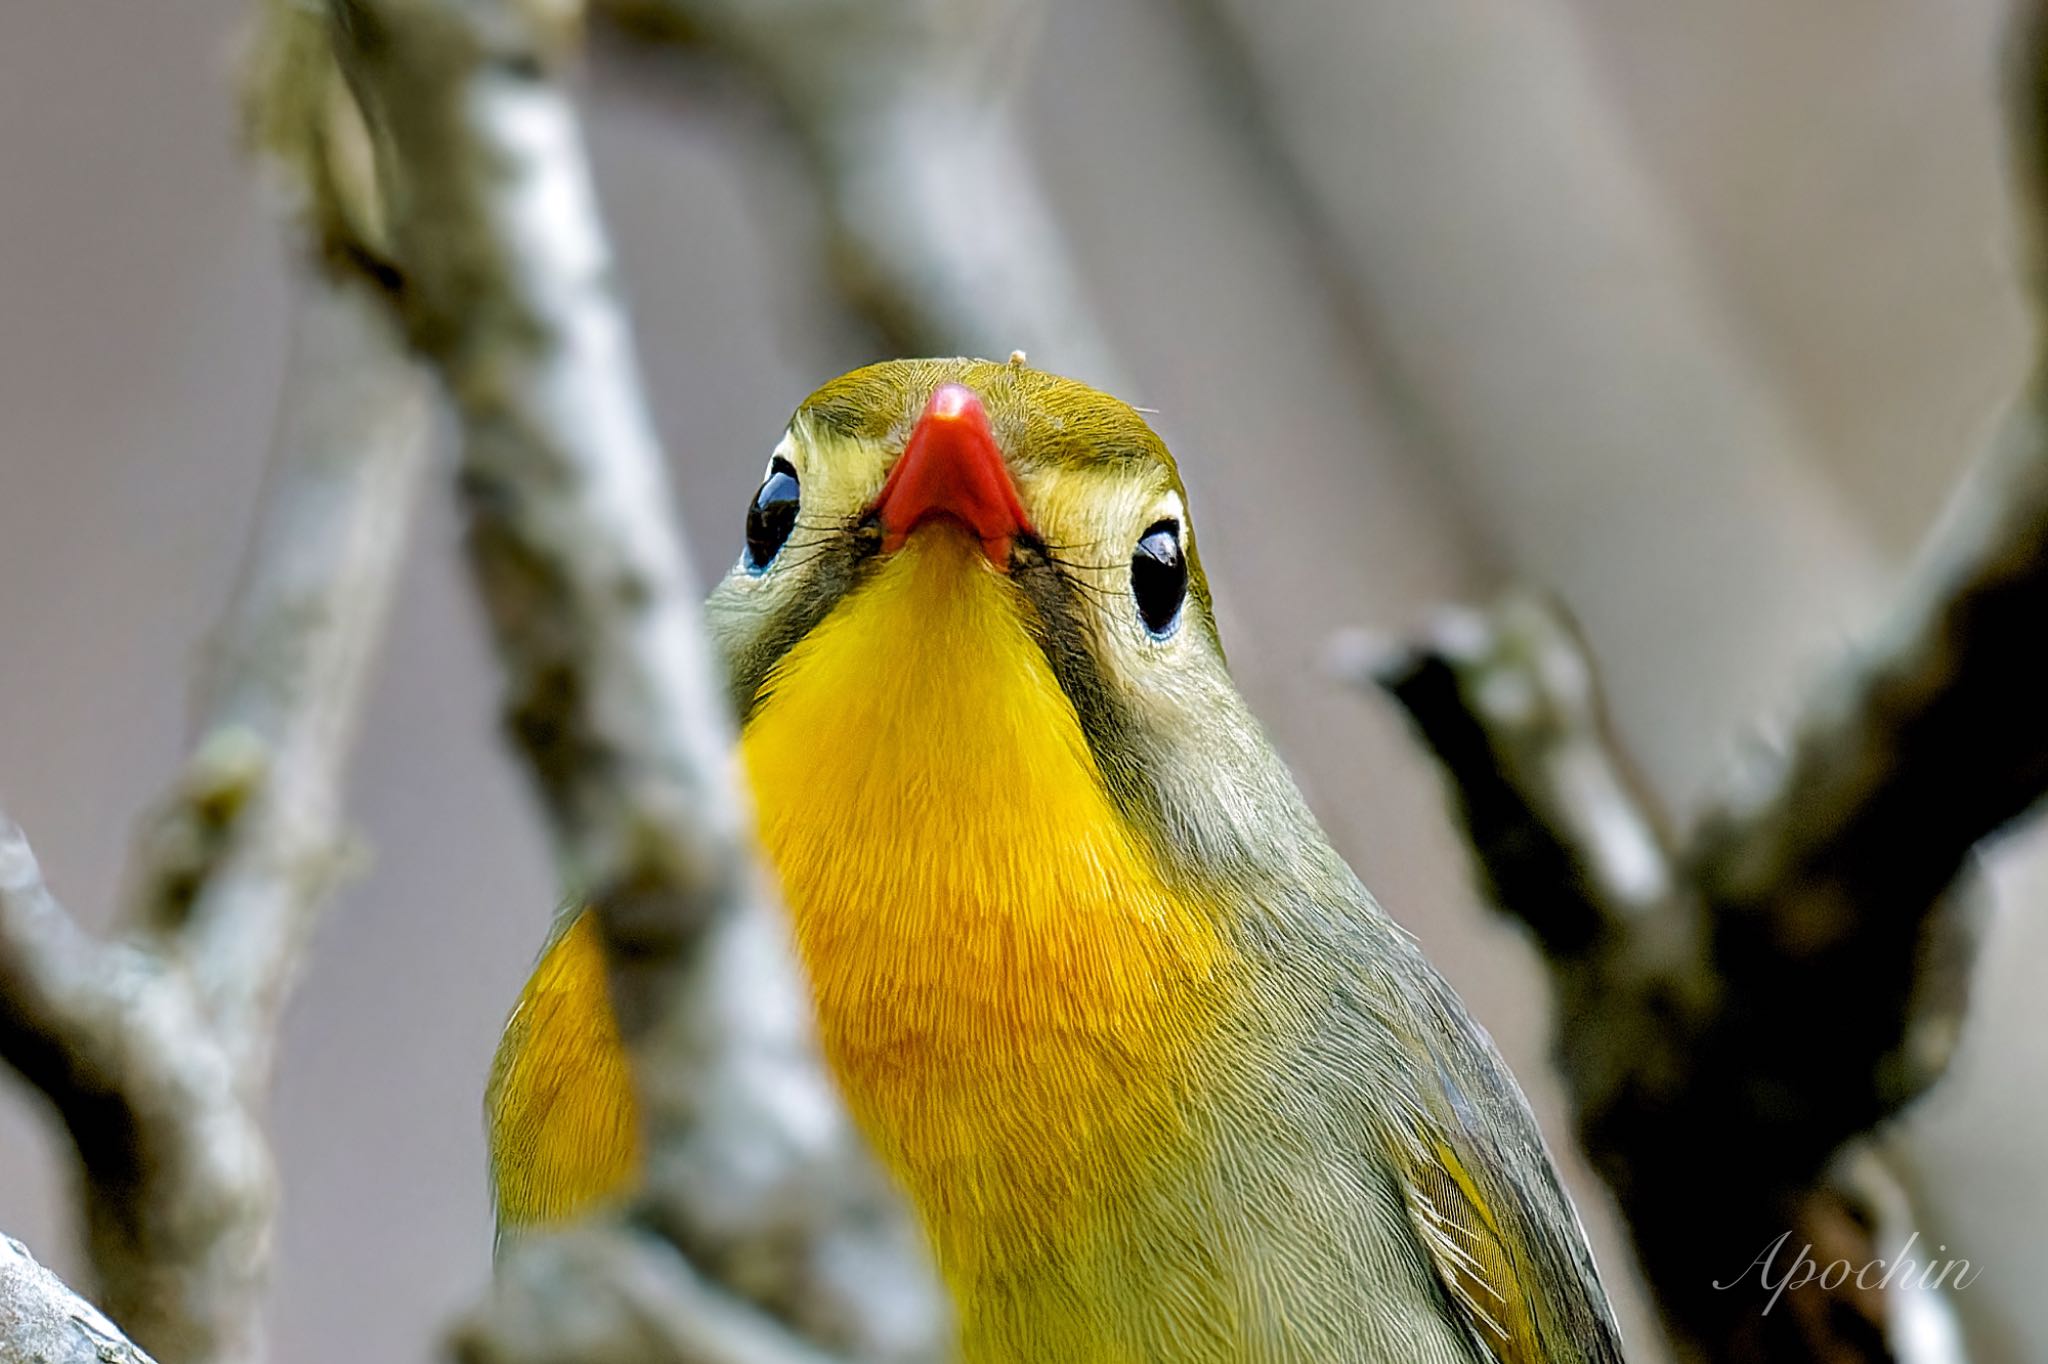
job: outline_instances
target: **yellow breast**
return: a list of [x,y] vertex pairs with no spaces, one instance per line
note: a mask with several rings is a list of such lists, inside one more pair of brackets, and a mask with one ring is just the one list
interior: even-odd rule
[[957,1292],[1030,1252],[1083,1257],[1104,1208],[1186,1142],[1186,1099],[1227,988],[1230,959],[1213,914],[1170,891],[1111,802],[1072,708],[1026,627],[1028,606],[966,536],[940,525],[916,536],[778,666],[743,738],[764,841],[781,878],[815,995],[824,1050],[871,1140],[910,1190]]

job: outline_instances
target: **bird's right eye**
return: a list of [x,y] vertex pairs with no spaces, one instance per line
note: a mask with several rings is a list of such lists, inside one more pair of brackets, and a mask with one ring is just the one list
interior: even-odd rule
[[750,573],[764,573],[789,537],[794,527],[800,504],[800,488],[794,467],[778,455],[772,462],[769,472],[750,505],[746,518],[744,563]]

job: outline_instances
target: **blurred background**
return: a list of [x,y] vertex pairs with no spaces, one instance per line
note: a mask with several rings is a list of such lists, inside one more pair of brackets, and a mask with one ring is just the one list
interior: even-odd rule
[[[1388,705],[1328,680],[1327,638],[1350,623],[1398,632],[1432,607],[1527,578],[1558,588],[1586,621],[1624,736],[1677,811],[1717,790],[1886,599],[2017,380],[2025,357],[1996,102],[2000,0],[1733,0],[1679,7],[1596,0],[1374,0],[1356,5],[1062,1],[1003,54],[1018,126],[1119,373],[1103,376],[1036,349],[1034,363],[1108,381],[1146,408],[1181,458],[1239,679],[1341,849],[1492,1029],[1562,1143],[1542,987],[1527,946],[1479,904],[1435,774]],[[108,916],[138,809],[167,783],[184,752],[186,686],[238,560],[270,437],[294,290],[276,207],[240,153],[233,91],[237,1],[14,0],[0,8],[0,801],[31,834],[55,890],[89,920]],[[538,823],[494,733],[495,684],[440,488],[415,543],[351,801],[370,860],[327,919],[290,1018],[274,1115],[286,1193],[273,1317],[280,1360],[420,1360],[490,1266],[479,1096],[499,1026],[542,936],[555,894]],[[729,563],[765,454],[800,397],[862,354],[823,284],[788,143],[746,99],[600,47],[584,82],[591,149],[696,565],[707,580]],[[1951,1077],[1895,1136],[1945,1246],[1983,1271],[1959,1300],[1982,1360],[2047,1359],[2048,1000],[2031,979],[2048,952],[2044,878],[2021,838],[1991,858],[2001,893],[1968,1044]],[[0,1077],[0,1225],[64,1273],[77,1273],[63,1151],[33,1096]],[[1598,1182],[1573,1172],[1635,1341],[1653,1336]]]

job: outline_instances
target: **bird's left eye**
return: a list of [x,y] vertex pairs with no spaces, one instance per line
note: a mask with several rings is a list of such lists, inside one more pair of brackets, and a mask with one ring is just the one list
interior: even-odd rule
[[778,455],[748,509],[745,531],[745,564],[749,571],[757,574],[765,571],[789,537],[794,527],[800,504],[800,487],[794,466]]
[[1180,527],[1174,520],[1156,522],[1141,537],[1134,552],[1131,568],[1133,593],[1141,620],[1150,633],[1161,638],[1171,634],[1179,621],[1187,590],[1188,570],[1180,539]]

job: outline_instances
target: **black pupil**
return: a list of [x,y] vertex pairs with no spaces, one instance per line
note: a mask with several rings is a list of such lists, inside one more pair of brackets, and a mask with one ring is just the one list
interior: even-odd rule
[[1187,589],[1187,565],[1182,553],[1177,523],[1160,522],[1147,530],[1138,543],[1132,561],[1132,587],[1139,613],[1147,629],[1155,635],[1167,634],[1178,619]]
[[756,571],[766,568],[790,536],[795,524],[800,502],[800,488],[793,467],[778,457],[749,507],[745,530],[747,566]]

